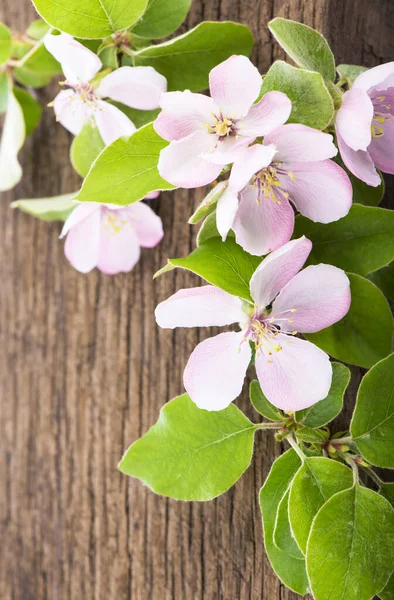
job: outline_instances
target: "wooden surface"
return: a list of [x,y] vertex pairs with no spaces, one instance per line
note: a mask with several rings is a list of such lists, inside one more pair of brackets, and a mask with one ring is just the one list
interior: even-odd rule
[[[1,502],[0,599],[5,600],[95,600],[219,600],[294,600],[299,597],[283,588],[272,572],[264,554],[257,492],[281,448],[268,432],[258,436],[253,465],[229,493],[210,503],[179,503],[158,497],[138,483],[118,474],[116,466],[125,448],[156,421],[161,404],[182,392],[182,370],[192,349],[208,332],[158,330],[153,315],[155,305],[183,285],[192,285],[196,280],[182,273],[168,274],[153,283],[151,277],[168,256],[185,256],[193,247],[194,230],[185,224],[202,191],[169,193],[153,204],[164,220],[165,238],[159,248],[146,252],[132,274],[110,277],[94,272],[87,276],[76,273],[63,257],[63,243],[58,240],[59,225],[43,223],[9,209],[9,202],[16,198],[53,195],[77,190],[79,181],[68,160],[69,135],[54,120],[52,111],[46,108],[43,122],[23,150],[24,181],[11,193],[2,195],[0,209],[0,378]],[[328,35],[339,62],[365,63],[370,66],[394,59],[394,3],[389,0],[195,0],[188,21],[189,28],[205,19],[218,20],[233,19],[248,24],[256,37],[255,60],[263,73],[281,52],[271,39],[265,24],[274,16],[290,17],[316,27]],[[34,16],[29,0],[0,0],[0,18],[15,29],[23,30]],[[246,395],[237,402],[254,419]],[[39,94],[47,103],[56,92],[56,86]]]

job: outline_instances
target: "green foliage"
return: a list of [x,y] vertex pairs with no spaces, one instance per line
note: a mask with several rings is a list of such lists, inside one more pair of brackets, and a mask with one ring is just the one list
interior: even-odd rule
[[62,73],[60,65],[55,59],[47,50],[43,44],[39,44],[22,58],[22,65],[14,69],[13,73],[16,80],[23,85],[27,87],[38,88],[45,86],[50,82],[53,76]]
[[189,220],[188,223],[192,224],[196,224],[208,216],[215,211],[217,203],[227,187],[228,183],[227,181],[221,181],[212,188],[202,201]]
[[276,517],[273,540],[276,547],[294,558],[303,559],[303,555],[292,534],[289,519],[289,488],[280,501]]
[[394,600],[394,573],[385,587],[378,595],[378,597],[382,600]]
[[1,74],[0,72],[0,114],[6,112],[8,103],[9,87],[9,78],[6,72],[2,72]]
[[280,410],[271,404],[265,396],[261,388],[260,384],[258,380],[255,380],[251,382],[249,390],[250,400],[255,410],[263,416],[272,421],[279,421],[283,419],[283,415]]
[[4,64],[8,61],[11,56],[12,46],[12,37],[11,32],[7,26],[0,22],[0,65]]
[[337,71],[341,79],[350,86],[352,85],[355,80],[359,75],[367,70],[367,67],[352,65],[342,64],[337,67]]
[[12,203],[11,206],[20,210],[41,220],[48,221],[65,221],[74,208],[76,204],[73,200],[75,197],[76,193],[72,193],[48,198],[32,199],[21,199]]
[[144,111],[142,110],[134,109],[123,104],[117,102],[111,101],[110,103],[120,109],[123,113],[127,115],[129,119],[133,122],[136,127],[139,128],[145,125],[154,121],[158,115],[161,109],[148,110]]
[[73,140],[70,150],[70,157],[73,167],[81,177],[86,177],[89,171],[91,166],[105,146],[97,127],[94,127],[91,123],[87,123],[80,132]]
[[133,33],[145,38],[156,39],[163,38],[174,32],[183,22],[191,6],[191,0],[171,0],[170,4],[167,0],[149,0],[146,11],[133,29]]
[[[217,228],[216,219],[216,212],[211,212],[204,220],[200,228],[196,237],[196,245],[198,246],[204,243],[209,239],[213,238],[217,238],[222,239]],[[232,238],[236,238],[234,233],[231,229],[227,235],[227,239]]]
[[40,19],[35,19],[29,26],[26,31],[26,35],[31,38],[38,41],[42,39],[46,33],[50,30],[49,25],[44,21]]
[[24,119],[25,123],[25,133],[26,137],[32,133],[35,129],[39,123],[41,118],[42,113],[42,109],[41,105],[30,93],[23,89],[14,86],[14,94],[23,112]]
[[180,500],[209,500],[227,491],[239,478],[248,467],[252,458],[254,435],[256,428],[236,406],[231,404],[224,410],[211,412],[197,408],[188,395],[184,394],[172,400],[162,408],[158,421],[143,437],[135,442],[125,454],[118,467],[123,473],[141,479],[155,492]]
[[381,495],[383,495],[391,504],[394,508],[394,482],[390,482],[386,483],[386,482],[381,485],[381,486],[379,491]]
[[308,443],[312,444],[325,442],[327,438],[321,430],[306,426],[302,426],[296,430],[295,434],[298,440]]
[[369,279],[383,292],[387,299],[394,303],[394,262],[393,262],[379,270],[372,273],[368,276],[368,280]]
[[385,186],[383,177],[381,175],[381,181],[380,185],[373,187],[368,185],[356,177],[351,173],[345,169],[351,181],[353,190],[353,197],[352,199],[354,204],[361,204],[367,206],[376,206],[382,201],[385,191]]

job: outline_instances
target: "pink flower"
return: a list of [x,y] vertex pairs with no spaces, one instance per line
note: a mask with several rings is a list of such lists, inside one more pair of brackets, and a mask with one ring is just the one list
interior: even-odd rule
[[351,89],[343,95],[343,102],[337,114],[336,121],[336,130],[338,145],[343,161],[349,170],[357,177],[369,185],[375,187],[380,184],[380,178],[375,167],[386,173],[394,174],[394,62],[378,66],[363,73],[357,77]]
[[200,343],[191,355],[184,372],[184,386],[197,407],[209,410],[222,410],[241,393],[244,379],[252,354],[249,341],[256,347],[255,367],[263,392],[271,403],[282,409],[292,411],[307,407],[326,397],[331,386],[332,368],[328,356],[313,344],[295,336],[297,332],[308,333],[319,331],[340,320],[348,311],[350,304],[349,280],[343,271],[331,265],[310,266],[299,273],[311,250],[311,242],[304,237],[288,243],[265,258],[252,276],[250,290],[254,306],[211,285],[181,290],[156,307],[156,320],[159,325],[166,328],[204,326],[222,326],[239,323],[242,331],[221,333]]
[[112,274],[131,271],[140,258],[140,247],[155,247],[163,237],[162,221],[147,205],[141,202],[123,208],[86,202],[78,205],[66,220],[60,238],[67,236],[65,247],[65,255],[75,269],[83,273],[87,273],[96,267],[105,274]]
[[66,79],[64,83],[68,88],[57,95],[54,101],[54,108],[57,119],[65,128],[75,135],[79,133],[86,122],[90,121],[96,124],[105,144],[109,144],[120,137],[131,135],[136,129],[134,125],[124,113],[113,105],[102,99],[109,98],[136,109],[147,110],[158,108],[160,95],[167,90],[166,79],[151,67],[122,67],[103,77],[96,86],[91,81],[103,66],[99,57],[67,34],[62,33],[57,36],[47,35],[44,40],[46,48],[60,63]]
[[159,170],[162,177],[174,185],[186,188],[200,187],[211,182],[221,173],[222,166],[232,161],[232,152],[237,146],[250,144],[256,137],[265,135],[278,126],[286,122],[291,112],[291,103],[287,96],[280,92],[268,92],[258,103],[253,104],[260,94],[262,80],[258,71],[245,56],[233,56],[214,68],[210,74],[210,97],[188,91],[165,93],[161,98],[160,104],[162,111],[155,122],[155,130],[165,139],[171,141],[170,145],[161,152],[159,163]]
[[217,207],[217,227],[224,240],[230,228],[235,231],[237,242],[249,253],[260,256],[278,248],[290,240],[294,226],[294,213],[290,201],[299,212],[315,222],[329,223],[345,216],[351,207],[352,199],[352,187],[349,178],[343,169],[329,159],[338,153],[331,136],[303,125],[287,124],[276,129],[264,137],[263,145],[258,144],[239,150],[230,175],[228,187],[219,200]]

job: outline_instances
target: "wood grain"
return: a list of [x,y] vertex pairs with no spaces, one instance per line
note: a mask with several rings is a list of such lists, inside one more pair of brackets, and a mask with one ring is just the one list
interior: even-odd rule
[[[257,492],[281,448],[268,433],[257,438],[254,464],[231,491],[212,503],[179,503],[156,496],[141,484],[118,474],[116,466],[125,448],[156,421],[160,405],[182,392],[182,370],[195,343],[210,332],[158,330],[152,314],[157,303],[183,285],[196,284],[196,278],[180,273],[169,274],[152,283],[152,274],[171,256],[184,256],[192,249],[195,231],[185,224],[203,191],[166,193],[154,205],[163,219],[166,235],[159,248],[145,252],[132,274],[109,277],[93,272],[86,277],[74,271],[64,259],[58,224],[45,224],[11,210],[8,203],[16,198],[47,196],[76,190],[80,183],[68,160],[70,137],[55,121],[51,109],[46,109],[42,123],[22,152],[24,180],[16,189],[0,198],[0,430],[2,457],[0,475],[1,546],[0,599],[27,600],[171,600],[294,600],[299,597],[283,588],[274,575],[264,555]],[[188,23],[189,28],[204,19],[219,20],[234,19],[250,25],[257,41],[253,57],[263,73],[282,52],[271,40],[266,24],[274,15],[299,19],[327,34],[339,61],[375,65],[394,58],[394,4],[387,0],[194,0]],[[35,15],[29,0],[1,0],[0,19],[22,31]],[[56,92],[56,85],[38,94],[44,103],[52,99]],[[255,419],[245,394],[238,405]],[[355,370],[350,407],[360,373]]]

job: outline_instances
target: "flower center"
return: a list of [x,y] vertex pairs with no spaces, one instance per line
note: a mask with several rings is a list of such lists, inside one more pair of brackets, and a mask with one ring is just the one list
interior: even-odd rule
[[225,117],[220,111],[219,116],[212,114],[214,121],[213,125],[206,125],[209,132],[219,137],[220,141],[225,138],[231,135],[236,135],[235,128],[235,120]]
[[103,224],[106,231],[111,235],[118,235],[126,225],[132,227],[131,219],[126,217],[121,211],[112,211],[108,210]]
[[382,111],[389,111],[392,109],[391,105],[385,102],[386,99],[385,96],[381,96],[377,98],[374,104],[374,113],[371,125],[372,138],[379,138],[384,136],[384,125],[392,118],[391,114]]
[[92,108],[96,108],[96,104],[97,100],[93,87],[88,83],[81,83],[79,84],[75,84],[71,86],[74,90],[76,95],[81,102],[86,104]]
[[[294,308],[270,315],[267,310],[258,310],[255,306],[255,312],[250,318],[248,327],[244,332],[243,342],[249,341],[254,343],[257,357],[264,355],[269,357],[282,350],[282,345],[278,342],[277,337],[281,332],[281,323],[286,323],[286,327],[283,333],[294,336],[299,332],[295,331],[288,331],[288,324],[293,322],[291,315],[298,310]],[[272,362],[270,359],[268,362]]]
[[280,162],[273,162],[270,166],[263,169],[254,175],[251,181],[252,186],[257,187],[258,191],[257,201],[258,205],[262,199],[269,200],[275,203],[282,204],[282,197],[289,199],[289,194],[282,188],[282,184],[278,176],[279,173],[288,176],[292,181],[296,180],[293,172],[282,169]]

